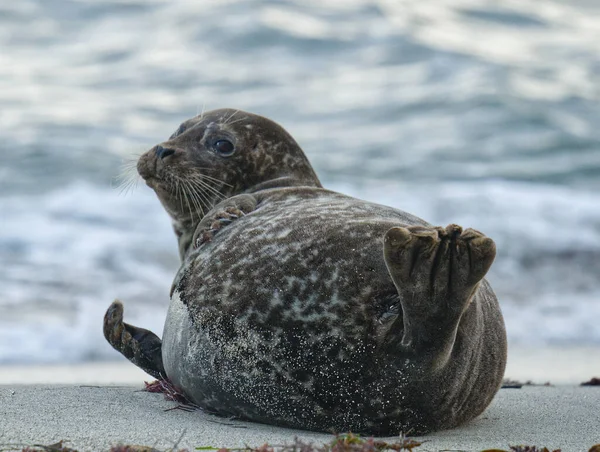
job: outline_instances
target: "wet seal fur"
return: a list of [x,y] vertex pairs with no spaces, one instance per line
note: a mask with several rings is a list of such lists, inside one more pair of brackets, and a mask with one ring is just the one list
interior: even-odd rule
[[174,223],[182,263],[171,288],[171,299],[162,341],[151,332],[123,322],[123,305],[116,300],[106,312],[103,333],[111,345],[154,377],[167,377],[195,403],[217,414],[301,429],[336,432],[349,431],[383,435],[414,434],[454,427],[479,415],[486,408],[501,385],[506,359],[506,337],[502,315],[491,287],[484,278],[495,256],[495,243],[477,231],[456,226],[434,227],[409,213],[324,190],[300,147],[284,129],[264,117],[222,108],[185,121],[169,140],[147,151],[138,161],[138,172],[153,189]]

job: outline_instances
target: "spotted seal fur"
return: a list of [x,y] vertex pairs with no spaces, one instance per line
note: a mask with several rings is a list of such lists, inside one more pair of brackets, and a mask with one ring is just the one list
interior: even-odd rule
[[283,128],[262,116],[222,108],[185,121],[170,138],[140,157],[137,170],[153,190],[172,219],[182,263],[171,288],[171,298],[162,341],[154,333],[123,322],[123,305],[116,300],[105,314],[104,335],[112,346],[151,375],[169,379],[195,403],[215,413],[271,424],[311,430],[395,435],[401,432],[420,433],[454,427],[482,413],[501,385],[506,359],[505,328],[496,298],[484,277],[495,256],[495,243],[480,232],[455,225],[437,228],[408,213],[324,189],[298,144]]

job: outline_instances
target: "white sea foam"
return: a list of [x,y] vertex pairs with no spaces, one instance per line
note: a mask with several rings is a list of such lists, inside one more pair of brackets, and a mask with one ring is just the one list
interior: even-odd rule
[[84,183],[77,183],[42,196],[16,196],[3,201],[4,220],[0,225],[0,251],[5,267],[1,280],[3,288],[0,304],[0,362],[38,362],[75,361],[110,356],[110,348],[102,343],[102,319],[106,308],[114,298],[121,297],[126,304],[126,316],[158,332],[162,331],[171,279],[177,267],[176,242],[167,217],[150,191],[138,191],[130,196],[120,196],[115,190],[97,188]]

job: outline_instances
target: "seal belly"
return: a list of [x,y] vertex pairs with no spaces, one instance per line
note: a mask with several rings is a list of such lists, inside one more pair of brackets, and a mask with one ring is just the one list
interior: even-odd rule
[[214,318],[210,321],[219,327],[203,326],[193,320],[179,294],[175,291],[168,314],[163,343],[163,358],[166,372],[174,384],[185,392],[194,402],[211,412],[251,420],[314,430],[341,431],[349,428],[360,432],[366,428],[364,413],[356,412],[356,404],[364,405],[366,399],[365,390],[370,384],[365,380],[366,370],[373,367],[371,351],[365,346],[353,350],[353,360],[340,358],[348,351],[344,339],[326,334],[316,337],[299,328],[270,330],[251,327],[244,321],[232,320],[225,330],[223,320]]

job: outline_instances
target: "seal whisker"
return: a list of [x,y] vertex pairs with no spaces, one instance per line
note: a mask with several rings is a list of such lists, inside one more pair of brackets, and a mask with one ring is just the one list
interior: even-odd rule
[[214,203],[211,202],[209,196],[202,187],[200,187],[196,186],[194,182],[190,181],[191,184],[198,190],[197,193],[198,195],[201,199],[204,205],[207,209],[210,209]]
[[194,208],[194,212],[193,211],[191,218],[193,222],[194,220],[194,214],[197,216],[199,222],[203,218],[203,214],[204,210],[202,207],[202,202],[198,199],[197,192],[196,192],[190,187],[189,193],[190,199]]
[[[198,175],[191,176],[194,178],[198,178],[210,180],[221,184],[225,186],[232,187],[234,186],[222,180],[208,175],[206,174],[200,174]],[[206,168],[200,167],[201,168],[197,168],[201,170],[209,168]]]
[[137,187],[140,177],[137,171],[137,158],[131,158],[123,161],[120,172],[113,180],[118,183],[116,187],[119,191],[120,194],[127,194],[132,191]]
[[138,180],[137,180],[134,175],[133,177],[127,176],[127,178],[122,180],[116,188],[118,189],[120,194],[122,194],[127,195],[137,187]]
[[[211,202],[209,192],[208,194],[204,184],[197,183],[200,182],[193,179],[187,181],[197,190],[197,194],[201,197],[205,206],[209,209],[214,205],[214,202]],[[226,197],[219,193],[216,193],[224,198]]]
[[191,179],[204,182],[204,183],[209,182],[213,184],[219,184],[227,186],[232,187],[232,185],[227,183],[220,179],[200,173],[201,174],[194,174],[188,177]]
[[214,194],[221,197],[225,198],[226,196],[222,194],[222,192],[215,187],[219,184],[218,180],[213,181],[211,180],[207,181],[201,176],[194,176],[190,178],[189,177],[189,181],[194,183],[200,188],[204,189],[209,190]]
[[201,192],[197,192],[191,188],[190,193],[190,194],[194,203],[196,207],[196,211],[199,212],[199,220],[201,220],[204,216],[204,210],[202,206],[204,203],[206,206],[206,202],[199,196]]
[[232,114],[225,119],[222,124],[224,125],[231,124],[227,121],[229,121],[241,110],[235,110]]
[[[193,221],[193,210],[191,204],[190,205],[189,194],[187,188],[188,188],[185,182],[185,180],[181,179],[175,179],[173,180],[178,182],[176,183],[182,183],[180,184],[182,195],[183,200],[187,206],[188,211]],[[184,209],[182,209],[183,213]]]
[[205,206],[209,209],[214,205],[222,200],[227,198],[226,196],[219,192],[214,193],[208,190],[207,191],[207,187],[213,190],[213,188],[197,181],[190,180],[189,183],[193,186],[197,193],[202,199]]
[[184,193],[184,196],[192,222],[194,218],[194,214],[197,209],[196,203],[195,205],[195,200],[192,196],[193,191],[190,186],[185,179],[179,179],[182,189]]
[[178,198],[180,206],[180,211],[184,211],[183,200],[183,196],[181,192],[181,188],[178,180],[175,180],[175,195],[177,200]]
[[224,199],[228,197],[226,196],[216,188],[200,178],[194,178],[189,180],[189,182],[195,184],[196,187],[203,190],[207,190],[219,197]]
[[225,181],[225,180],[214,177],[207,173],[208,172],[214,171],[214,168],[203,166],[199,166],[195,168],[198,172],[191,174],[187,175],[186,178],[199,178],[212,180],[220,183],[224,185],[230,187],[234,186],[230,184]]
[[242,121],[246,119],[247,118],[243,117],[241,118],[240,118],[234,121],[229,122],[225,125],[232,125]]
[[202,207],[202,202],[198,198],[193,186],[189,180],[184,179],[180,179],[181,183],[182,183],[182,187],[185,187],[187,195],[186,200],[189,198],[194,208],[193,212],[190,206],[190,212],[191,220],[193,221],[195,212],[198,216],[198,220],[201,220],[204,215],[204,210]]

